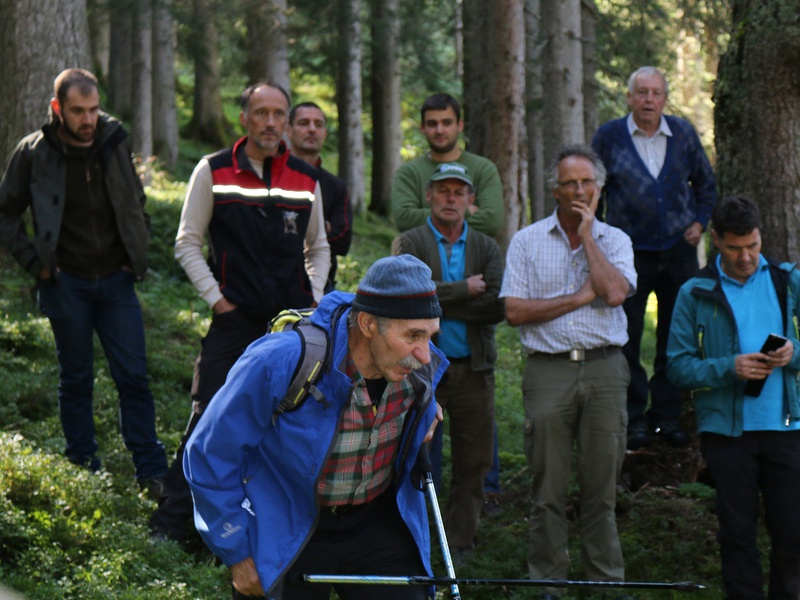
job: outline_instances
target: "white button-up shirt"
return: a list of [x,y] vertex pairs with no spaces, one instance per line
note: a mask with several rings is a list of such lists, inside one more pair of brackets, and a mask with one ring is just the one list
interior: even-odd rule
[[[516,233],[509,246],[500,297],[513,297],[523,299],[548,299],[576,293],[589,277],[589,268],[583,245],[572,251],[567,235],[554,212],[551,216],[541,220]],[[526,352],[563,353],[575,348],[592,349],[611,345],[622,346],[628,341],[626,316],[622,306],[610,307],[600,297],[590,304],[546,322],[525,324],[520,327],[521,342]],[[622,230],[595,220],[592,233],[598,247],[611,265],[617,268],[630,285],[629,296],[635,294],[637,281],[631,240]]]

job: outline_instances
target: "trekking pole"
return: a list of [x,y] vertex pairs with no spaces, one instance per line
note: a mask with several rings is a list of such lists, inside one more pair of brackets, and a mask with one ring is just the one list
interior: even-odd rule
[[430,502],[436,525],[446,572],[449,580],[447,585],[450,585],[451,595],[452,600],[461,600],[460,592],[456,578],[453,563],[439,506],[432,473],[433,468],[429,455],[427,444],[423,444],[420,449],[418,456],[418,466],[423,474],[423,481],[425,488],[426,494]]
[[623,588],[671,590],[681,592],[691,592],[707,589],[704,585],[687,582],[636,582],[614,581],[572,580],[491,579],[411,576],[349,575],[311,575],[307,574],[301,576],[301,580],[308,583],[345,584],[386,585],[446,585],[457,586],[458,584],[467,585],[516,587],[594,588],[609,589]]

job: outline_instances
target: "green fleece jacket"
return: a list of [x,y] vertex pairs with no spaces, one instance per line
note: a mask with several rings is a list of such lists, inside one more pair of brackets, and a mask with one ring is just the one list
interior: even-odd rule
[[[402,164],[396,173],[391,187],[391,201],[392,213],[401,232],[425,224],[430,212],[430,208],[426,200],[426,186],[439,163],[432,160],[426,155]],[[477,212],[467,217],[467,223],[476,230],[492,237],[498,236],[503,223],[504,209],[504,201],[502,185],[497,168],[491,161],[483,157],[464,151],[456,162],[466,166],[469,176],[474,185],[476,195],[475,204],[478,208]]]

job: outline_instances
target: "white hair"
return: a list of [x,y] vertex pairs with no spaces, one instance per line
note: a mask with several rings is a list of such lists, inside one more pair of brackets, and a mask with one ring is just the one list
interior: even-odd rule
[[668,82],[663,72],[658,68],[651,66],[643,66],[632,73],[628,80],[628,92],[633,95],[636,83],[636,79],[641,76],[649,76],[656,75],[660,76],[664,84],[664,92],[665,96],[668,96]]

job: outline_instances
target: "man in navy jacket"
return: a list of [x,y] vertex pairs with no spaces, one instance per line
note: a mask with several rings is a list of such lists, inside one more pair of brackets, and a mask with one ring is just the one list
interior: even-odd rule
[[[690,435],[679,426],[681,394],[666,378],[666,350],[671,315],[679,287],[698,270],[697,248],[717,198],[715,176],[695,130],[687,120],[662,114],[669,93],[664,73],[653,67],[641,67],[629,78],[627,98],[631,111],[630,115],[609,122],[598,128],[591,145],[602,159],[608,173],[604,194],[606,222],[623,230],[632,239],[638,282],[637,293],[623,303],[628,322],[629,343],[623,348],[632,374],[628,394],[628,449],[636,449],[650,445],[653,431],[672,446],[679,447],[689,443]],[[657,337],[653,376],[648,385],[647,374],[639,359],[648,296],[654,291],[658,301]],[[652,397],[651,408],[647,411],[648,390]]]

